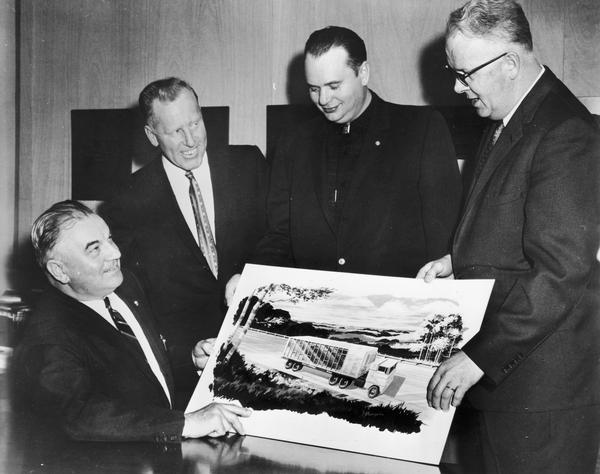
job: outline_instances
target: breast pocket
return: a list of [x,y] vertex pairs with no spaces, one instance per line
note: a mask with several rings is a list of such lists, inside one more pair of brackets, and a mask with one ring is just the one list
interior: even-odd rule
[[525,198],[525,192],[521,190],[517,190],[509,192],[486,196],[485,203],[485,207],[495,207],[508,204],[513,203],[517,204],[519,201],[523,201]]

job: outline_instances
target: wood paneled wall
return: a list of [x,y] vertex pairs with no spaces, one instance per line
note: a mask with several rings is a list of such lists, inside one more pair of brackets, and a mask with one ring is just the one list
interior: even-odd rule
[[[133,105],[141,88],[152,80],[170,75],[182,76],[193,84],[203,105],[230,105],[230,143],[253,143],[265,148],[265,106],[306,100],[300,56],[305,40],[311,31],[329,24],[345,25],[356,30],[366,40],[371,66],[371,86],[384,98],[400,103],[445,105],[458,102],[442,69],[444,58],[441,38],[448,13],[464,0],[78,0],[21,0],[21,117],[18,207],[18,235],[24,239],[34,217],[53,202],[70,196],[70,110],[76,108],[118,108]],[[600,4],[597,0],[522,0],[531,23],[537,51],[544,62],[579,95],[589,97],[600,96],[599,24]]]
[[0,85],[0,110],[2,110],[2,117],[0,121],[0,280],[0,295],[9,285],[9,279],[8,270],[13,267],[11,263],[14,247],[16,212],[16,124],[17,117],[16,88],[16,23],[15,0],[0,1]]

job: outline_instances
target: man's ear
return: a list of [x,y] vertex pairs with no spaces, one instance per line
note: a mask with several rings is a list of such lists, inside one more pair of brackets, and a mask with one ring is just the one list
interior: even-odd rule
[[508,74],[510,79],[514,79],[518,76],[521,66],[521,59],[518,53],[511,51],[507,53],[505,59],[505,63],[508,69]]
[[368,83],[370,75],[370,69],[369,65],[367,61],[364,61],[359,68],[358,73],[358,75],[360,79],[363,86],[366,86]]
[[144,130],[148,139],[154,147],[158,146],[158,140],[154,131],[149,125],[144,125]]
[[54,279],[62,284],[67,284],[70,282],[70,278],[67,274],[65,270],[64,265],[60,260],[51,259],[46,262],[46,270]]

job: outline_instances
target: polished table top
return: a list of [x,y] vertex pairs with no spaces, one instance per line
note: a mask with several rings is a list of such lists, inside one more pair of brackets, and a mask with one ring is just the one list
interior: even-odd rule
[[234,436],[223,439],[188,440],[179,444],[89,442],[72,441],[48,426],[33,414],[15,410],[16,404],[9,399],[6,374],[0,374],[0,474],[49,473],[63,474],[96,473],[138,473],[142,474],[161,473],[192,473],[196,474],[257,473],[324,473],[335,474],[350,473],[365,474],[372,473],[393,474],[405,472],[413,474],[464,473],[468,471],[450,462],[437,466],[426,465],[391,459],[248,436]]

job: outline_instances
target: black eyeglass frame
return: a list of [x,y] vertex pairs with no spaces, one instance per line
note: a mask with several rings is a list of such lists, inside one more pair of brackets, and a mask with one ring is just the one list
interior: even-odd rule
[[446,69],[453,73],[454,77],[462,84],[467,87],[470,85],[465,81],[475,73],[485,67],[493,63],[508,54],[508,52],[504,52],[504,53],[468,71],[464,73],[457,71],[447,64],[445,66]]

